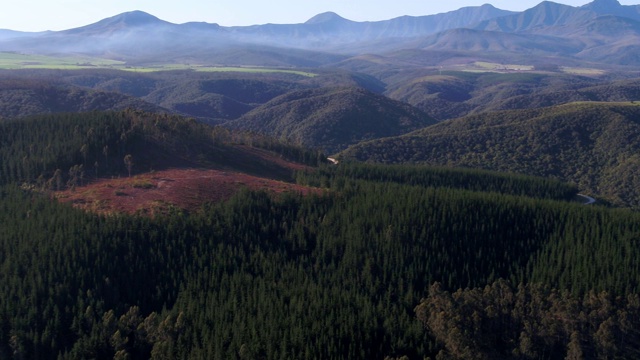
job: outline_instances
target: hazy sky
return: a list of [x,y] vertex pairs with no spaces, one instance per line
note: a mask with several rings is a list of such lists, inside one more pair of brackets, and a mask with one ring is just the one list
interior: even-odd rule
[[[539,4],[543,0],[374,0],[188,0],[21,0],[19,1],[7,1],[0,12],[0,29],[7,29],[27,31],[62,30],[90,24],[105,18],[129,11],[142,10],[169,22],[180,23],[192,21],[202,21],[219,24],[225,26],[273,23],[302,23],[318,13],[333,11],[348,19],[356,21],[369,21],[384,20],[404,15],[421,16],[451,11],[467,6],[477,6],[488,3],[505,10],[521,11]],[[555,2],[576,6],[582,6],[592,0],[559,0]],[[622,5],[639,4],[640,0],[621,0]]]

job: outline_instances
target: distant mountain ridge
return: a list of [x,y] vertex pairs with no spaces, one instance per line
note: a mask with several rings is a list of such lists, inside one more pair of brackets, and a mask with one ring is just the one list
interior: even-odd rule
[[629,18],[636,20],[640,20],[640,5],[622,5],[616,0],[595,0],[588,4],[582,6],[582,8],[593,11],[601,15],[612,15]]
[[265,40],[270,37],[284,41],[286,39],[297,38],[309,40],[328,40],[334,43],[347,43],[357,41],[369,41],[384,38],[408,38],[422,36],[449,29],[468,26],[476,22],[512,14],[514,12],[498,9],[491,5],[487,4],[477,7],[465,7],[455,11],[427,16],[402,16],[388,20],[367,22],[357,22],[346,19],[334,13],[329,12],[316,15],[303,24],[272,24],[243,27],[233,27],[229,29],[233,32],[244,36],[253,35],[261,35]]
[[[25,52],[43,54],[87,54],[135,62],[152,62],[161,59],[170,62],[195,61],[226,65],[279,66],[307,67],[330,66],[346,59],[335,56],[355,56],[365,54],[385,54],[395,51],[420,49],[438,52],[486,52],[512,54],[528,54],[540,58],[560,58],[614,65],[640,65],[640,7],[640,5],[622,5],[616,0],[595,0],[588,4],[576,7],[545,1],[534,7],[521,12],[501,10],[489,4],[463,8],[445,13],[423,16],[402,16],[388,20],[358,22],[346,19],[335,13],[330,12],[319,14],[300,24],[272,24],[226,27],[215,24],[190,22],[182,24],[171,23],[141,11],[124,13],[78,28],[61,31],[38,33],[25,33],[0,30],[0,51]],[[281,56],[296,51],[296,56]]]
[[623,6],[616,0],[597,0],[581,7],[574,7],[553,2],[545,1],[534,7],[519,13],[487,20],[478,23],[474,28],[478,30],[485,30],[509,32],[524,32],[531,33],[548,32],[548,27],[563,27],[572,24],[577,24],[592,20],[598,17],[609,15],[640,21],[640,5],[628,6]]

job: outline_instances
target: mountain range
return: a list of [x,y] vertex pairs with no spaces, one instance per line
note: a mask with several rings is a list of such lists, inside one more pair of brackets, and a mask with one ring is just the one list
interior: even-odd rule
[[[640,6],[624,6],[614,0],[597,0],[580,8],[546,2],[522,12],[507,12],[488,5],[469,7],[443,14],[419,17],[404,17],[378,22],[353,22],[333,13],[320,14],[301,24],[228,27],[204,23],[174,24],[139,11],[122,14],[83,27],[56,32],[26,33],[0,30],[0,52],[7,51],[45,56],[88,59],[88,65],[67,71],[55,69],[0,70],[0,120],[50,113],[135,109],[154,113],[177,114],[228,129],[256,133],[315,149],[348,160],[475,167],[553,177],[579,185],[581,189],[618,205],[640,207],[636,178],[638,139],[624,136],[638,133],[635,102],[640,100],[637,65],[640,61]],[[92,59],[113,59],[125,64],[120,68],[105,69],[91,63]],[[197,71],[199,66],[235,65],[235,70]],[[123,71],[140,66],[153,70],[162,69],[175,71]],[[261,70],[245,72],[247,66]],[[621,103],[609,108],[609,102]]]
[[[133,63],[174,62],[188,62],[218,64],[309,67],[322,66],[333,66],[353,57],[364,54],[376,54],[388,57],[406,49],[423,50],[433,53],[453,52],[463,56],[488,56],[477,52],[497,54],[505,61],[526,55],[530,61],[583,62],[605,65],[637,65],[640,61],[640,5],[622,5],[616,0],[596,0],[586,5],[575,7],[546,1],[524,12],[514,12],[498,9],[489,4],[428,16],[405,16],[383,21],[355,22],[330,12],[317,15],[304,23],[225,27],[217,24],[194,22],[173,24],[141,11],[124,13],[82,27],[61,31],[30,33],[0,30],[0,51],[45,54],[83,54],[121,60]],[[287,49],[286,56],[282,56],[282,49]]]
[[333,13],[320,14],[301,24],[228,27],[204,23],[173,24],[137,10],[66,31],[29,33],[0,29],[0,359],[390,359],[634,359],[640,348],[640,137],[639,6],[623,6],[615,0],[597,0],[580,8],[546,2],[523,12],[508,12],[486,5],[426,17],[404,17],[378,22],[354,22]]

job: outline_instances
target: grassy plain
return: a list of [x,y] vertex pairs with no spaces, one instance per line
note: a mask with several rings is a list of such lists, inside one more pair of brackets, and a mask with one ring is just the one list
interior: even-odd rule
[[207,72],[236,72],[259,73],[288,73],[308,77],[313,77],[317,75],[310,72],[291,69],[265,68],[259,67],[234,67],[186,64],[164,64],[132,66],[122,61],[81,56],[73,57],[61,57],[27,54],[23,54],[8,52],[0,52],[0,69],[60,69],[64,70],[97,69],[103,68],[139,72],[151,72],[181,70],[189,70]]
[[239,67],[219,66],[200,65],[178,64],[162,64],[164,65],[140,66],[126,66],[120,67],[122,70],[140,72],[155,72],[162,71],[185,70],[190,70],[202,72],[233,72],[256,73],[285,73],[309,77],[314,77],[318,74],[304,71],[289,69],[284,69],[260,67],[245,67],[237,66]]
[[[532,65],[520,64],[505,64],[481,61],[477,61],[475,62],[458,66],[458,70],[469,72],[476,72],[480,73],[491,72],[496,72],[500,73],[505,72],[532,72],[536,71],[536,67]],[[589,68],[571,67],[559,66],[558,71],[569,74],[587,76],[597,76],[604,75],[606,71],[599,69]]]
[[570,74],[588,76],[594,76],[603,75],[606,73],[604,70],[588,68],[568,67],[561,67],[560,69],[564,72]]
[[118,61],[80,56],[74,57],[58,57],[39,55],[14,53],[12,52],[0,52],[0,69],[75,69],[98,68],[109,68],[123,66],[124,62]]

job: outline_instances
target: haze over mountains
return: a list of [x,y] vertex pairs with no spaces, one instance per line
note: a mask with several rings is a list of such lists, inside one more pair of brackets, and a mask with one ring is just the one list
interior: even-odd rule
[[[488,4],[430,16],[405,16],[384,21],[354,22],[333,13],[318,14],[304,23],[227,27],[205,23],[174,24],[140,11],[121,14],[78,28],[54,32],[28,33],[0,30],[0,51],[6,55],[32,54],[37,66],[37,55],[89,59],[72,71],[46,69],[2,70],[6,81],[0,82],[0,120],[46,113],[117,110],[133,108],[149,112],[178,114],[231,129],[258,133],[349,159],[376,162],[404,163],[409,162],[477,167],[554,177],[582,185],[582,189],[621,205],[636,207],[640,202],[632,186],[614,186],[610,184],[633,184],[634,161],[625,161],[634,152],[615,147],[596,154],[599,159],[606,154],[607,164],[579,160],[596,151],[589,147],[580,152],[565,151],[563,158],[554,153],[565,138],[553,132],[554,127],[519,121],[523,117],[534,116],[533,109],[547,108],[544,116],[559,124],[573,118],[592,123],[594,108],[582,107],[568,114],[562,106],[573,102],[620,102],[628,105],[640,99],[637,67],[640,63],[640,5],[624,6],[615,0],[596,0],[579,8],[546,1],[523,12],[503,11]],[[597,125],[577,131],[590,139],[601,139],[601,129],[613,128],[617,137],[624,133],[614,112],[605,110]],[[471,121],[479,122],[478,129],[501,129],[498,133],[488,132],[478,144],[478,132],[464,127]],[[194,71],[204,67],[214,68],[227,65],[236,67],[235,71],[211,72]],[[122,65],[108,69],[91,59],[115,59]],[[496,149],[508,148],[499,139],[517,139],[508,144],[517,148],[495,154]],[[538,145],[521,146],[523,131]],[[265,72],[244,73],[246,66],[269,70]],[[590,173],[609,174],[585,178],[586,168]],[[437,155],[434,149],[447,149],[447,155]],[[629,148],[640,146],[637,140],[631,138]],[[503,154],[520,154],[516,162]],[[538,159],[535,166],[521,159]],[[495,126],[496,116],[503,122]]]
[[[360,54],[387,54],[404,49],[420,49],[435,52],[453,51],[462,53],[470,51],[500,52],[503,58],[517,54],[535,55],[539,62],[549,58],[619,65],[637,65],[640,60],[638,46],[640,38],[640,5],[626,6],[615,0],[596,0],[579,8],[546,1],[524,12],[512,12],[498,9],[490,5],[463,8],[451,12],[420,17],[404,16],[384,21],[358,22],[345,19],[334,13],[320,14],[301,24],[272,24],[238,27],[227,27],[206,23],[172,24],[140,11],[120,14],[86,26],[57,32],[26,33],[7,30],[0,31],[0,50],[7,51],[48,54],[79,53],[135,62],[151,62],[161,56],[165,61],[204,62],[219,64],[281,66],[328,66]],[[285,56],[280,52],[282,48],[290,49]]]

